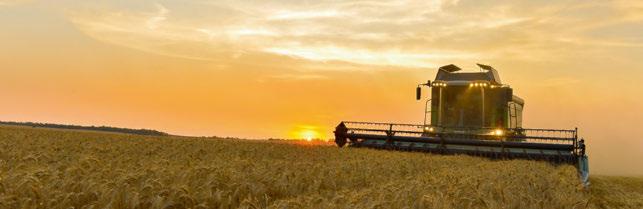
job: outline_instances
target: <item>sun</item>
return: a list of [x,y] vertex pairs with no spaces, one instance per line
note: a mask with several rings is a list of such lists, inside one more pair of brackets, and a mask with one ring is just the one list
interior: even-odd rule
[[288,134],[290,139],[311,142],[319,140],[323,138],[324,137],[323,130],[323,129],[318,126],[314,125],[295,125]]
[[310,142],[311,141],[316,138],[318,138],[319,134],[317,131],[311,130],[304,130],[300,132],[300,137],[305,140]]

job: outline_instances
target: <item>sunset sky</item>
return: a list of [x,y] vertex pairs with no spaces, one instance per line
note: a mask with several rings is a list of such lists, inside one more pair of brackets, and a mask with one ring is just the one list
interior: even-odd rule
[[437,66],[453,64],[475,71],[475,63],[490,64],[498,70],[503,81],[510,84],[525,101],[524,128],[579,128],[581,136],[587,139],[593,174],[643,175],[643,6],[642,1],[553,1],[488,1],[428,0],[408,1],[292,1],[122,0],[100,1],[62,0],[0,0],[0,121],[27,121],[156,129],[175,134],[201,136],[233,136],[247,138],[299,138],[308,137],[331,138],[333,126],[343,120],[422,123],[424,102],[415,101],[414,90],[417,84],[434,78]]

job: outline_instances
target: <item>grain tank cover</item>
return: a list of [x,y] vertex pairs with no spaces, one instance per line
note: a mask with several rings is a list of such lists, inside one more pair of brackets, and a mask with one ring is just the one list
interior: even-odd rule
[[439,70],[444,70],[444,71],[452,73],[453,72],[459,71],[462,69],[453,64],[449,64],[451,65],[446,65],[439,68]]
[[488,81],[492,84],[497,85],[502,85],[500,78],[497,72],[493,67],[486,65],[480,64],[476,64],[484,71],[478,72],[457,72],[462,69],[452,64],[440,67],[436,76],[435,81],[465,81],[469,82],[474,81]]

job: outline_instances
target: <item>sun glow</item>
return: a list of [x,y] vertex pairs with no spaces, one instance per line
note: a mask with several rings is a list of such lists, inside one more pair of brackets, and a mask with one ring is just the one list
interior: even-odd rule
[[309,141],[313,141],[315,139],[319,138],[319,133],[317,131],[311,130],[302,130],[300,134],[300,137],[305,140],[311,142]]

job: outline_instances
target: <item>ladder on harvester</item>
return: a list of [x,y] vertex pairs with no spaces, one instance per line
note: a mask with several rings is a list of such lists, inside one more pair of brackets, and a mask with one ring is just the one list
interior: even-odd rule
[[427,124],[427,115],[431,115],[432,111],[430,104],[431,100],[432,99],[428,99],[425,105],[424,123],[424,125],[423,123],[424,127],[426,127],[431,124]]
[[[516,128],[520,128],[518,127],[517,126],[518,123],[517,118],[516,107],[515,103],[511,102],[510,102],[508,106],[509,106],[509,127]],[[512,125],[513,122],[513,127]]]

